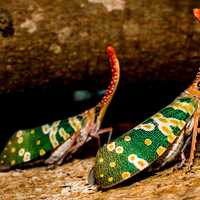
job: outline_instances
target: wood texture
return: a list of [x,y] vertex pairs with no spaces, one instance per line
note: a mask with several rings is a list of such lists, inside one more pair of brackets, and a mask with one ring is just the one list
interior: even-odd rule
[[18,91],[37,86],[44,86],[56,82],[66,85],[72,84],[85,86],[91,88],[99,88],[99,85],[106,85],[106,80],[110,77],[105,49],[106,45],[112,43],[117,50],[121,65],[122,76],[121,85],[125,84],[138,83],[138,81],[159,80],[177,80],[182,82],[191,81],[200,62],[199,46],[200,44],[200,25],[194,18],[192,14],[192,8],[199,6],[197,2],[186,0],[175,2],[171,0],[160,1],[156,0],[152,2],[148,0],[119,0],[115,1],[111,0],[76,0],[72,1],[58,0],[53,1],[45,0],[8,0],[0,2],[0,7],[8,9],[11,13],[14,19],[15,35],[11,38],[0,38],[0,92]]
[[92,187],[87,184],[87,174],[92,165],[93,165],[94,159],[86,159],[82,160],[75,160],[71,163],[58,167],[52,170],[48,170],[43,167],[19,171],[14,171],[6,173],[0,173],[0,185],[1,189],[0,192],[2,200],[32,200],[36,199],[41,200],[43,199],[48,200],[96,200],[107,200],[120,199],[124,200],[131,199],[138,200],[142,199],[147,200],[156,199],[176,200],[185,199],[198,200],[200,189],[199,183],[200,179],[200,173],[199,160],[196,160],[196,164],[191,172],[189,174],[186,168],[179,170],[172,168],[159,172],[151,176],[150,174],[144,174],[140,176],[140,180],[134,181],[133,179],[121,187],[104,191],[96,191],[96,187]]

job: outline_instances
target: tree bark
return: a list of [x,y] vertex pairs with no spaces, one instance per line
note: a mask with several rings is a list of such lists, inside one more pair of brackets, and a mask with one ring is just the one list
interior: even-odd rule
[[13,17],[13,21],[15,30],[15,36],[8,38],[1,37],[0,46],[0,92],[16,91],[37,86],[43,86],[50,83],[58,82],[67,85],[71,84],[98,88],[101,84],[106,85],[110,76],[107,59],[105,52],[106,45],[111,44],[116,48],[121,65],[121,85],[144,81],[153,80],[176,80],[182,82],[192,80],[200,60],[199,48],[200,40],[200,25],[194,18],[192,14],[192,8],[197,7],[198,4],[189,0],[179,1],[166,0],[164,1],[154,0],[153,2],[148,0],[120,0],[116,1],[110,0],[105,1],[101,0],[76,0],[72,1],[58,0],[51,1],[47,0],[8,0],[0,2],[0,7],[9,10]]

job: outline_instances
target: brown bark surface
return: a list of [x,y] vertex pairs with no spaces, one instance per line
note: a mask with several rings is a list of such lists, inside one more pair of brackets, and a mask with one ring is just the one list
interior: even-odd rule
[[[132,85],[132,98],[129,86],[113,101],[114,109],[108,115],[112,121],[115,117],[120,119],[121,124],[115,124],[117,128],[127,130],[135,124],[165,105],[178,94],[181,86],[184,90],[185,84],[191,82],[200,62],[199,48],[200,44],[200,25],[194,18],[192,14],[192,8],[200,6],[198,2],[187,0],[178,1],[170,0],[75,0],[5,0],[0,2],[0,7],[8,9],[12,15],[15,31],[15,36],[7,38],[0,37],[0,93],[14,92],[35,87],[43,88],[48,85],[60,83],[65,86],[71,86],[86,87],[94,89],[100,88],[108,82],[110,76],[107,58],[105,54],[105,48],[107,44],[112,44],[116,48],[121,65],[121,76],[120,87]],[[167,200],[194,199],[199,199],[200,187],[200,163],[199,156],[195,159],[195,164],[191,172],[187,172],[187,168],[180,170],[167,169],[150,176],[145,174],[139,182],[129,182],[125,186],[103,192],[97,191],[86,184],[87,174],[94,162],[94,158],[85,158],[77,159],[54,169],[49,170],[45,167],[37,167],[20,171],[12,171],[0,174],[0,199],[5,200],[42,199],[49,200],[104,199],[108,200],[119,199],[163,199]],[[27,128],[45,122],[62,118],[58,110],[62,111],[64,116],[71,105],[66,103],[62,95],[56,94],[57,89],[55,85],[55,94],[46,99],[42,89],[37,97],[36,93],[18,97],[8,96],[9,101],[1,97],[1,124],[0,129],[8,129]],[[146,89],[150,88],[147,94],[137,86],[144,83]],[[0,131],[2,136],[6,135],[4,131]],[[122,134],[121,130],[116,134]],[[168,93],[164,90],[168,88]]]
[[172,168],[159,172],[151,176],[146,174],[142,174],[143,178],[135,183],[133,179],[121,187],[104,191],[97,191],[95,187],[87,185],[87,177],[89,169],[91,168],[94,162],[93,158],[80,160],[75,160],[72,162],[56,168],[52,170],[43,167],[24,170],[22,171],[13,171],[6,173],[0,173],[0,199],[3,200],[57,200],[111,200],[125,200],[129,199],[140,200],[153,200],[151,199],[159,200],[163,199],[168,200],[182,200],[184,199],[199,200],[200,186],[199,187],[200,177],[200,160],[197,159],[192,171],[188,172],[186,168],[179,170]]
[[104,84],[109,77],[108,64],[105,52],[105,48],[107,44],[112,44],[117,50],[121,65],[122,76],[121,84],[127,84],[144,80],[169,80],[188,81],[192,79],[200,61],[199,51],[200,41],[200,25],[194,18],[192,14],[192,8],[197,7],[199,3],[188,0],[178,1],[166,0],[162,1],[136,0],[76,0],[72,1],[58,0],[53,1],[45,0],[8,0],[0,2],[0,7],[8,9],[12,15],[15,31],[15,35],[11,38],[0,38],[0,92],[15,91],[37,86],[43,86],[54,81],[61,81],[64,85],[75,84],[79,84],[80,80],[90,87],[99,88],[99,84]]

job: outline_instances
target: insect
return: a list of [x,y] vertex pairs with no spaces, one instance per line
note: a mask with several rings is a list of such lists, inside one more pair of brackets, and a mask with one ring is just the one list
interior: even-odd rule
[[61,164],[65,158],[68,158],[80,148],[83,144],[87,142],[93,137],[99,139],[99,135],[105,133],[109,133],[111,138],[112,128],[100,129],[101,124],[106,111],[109,104],[110,103],[115,92],[119,81],[120,73],[119,63],[114,50],[111,46],[107,46],[107,52],[111,66],[112,72],[112,78],[110,83],[101,101],[94,107],[78,115],[61,120],[32,129],[20,130],[13,134],[3,150],[0,155],[0,170],[3,171],[10,169],[10,168],[40,160],[46,164]]
[[0,12],[0,35],[1,33],[3,37],[5,37],[12,36],[14,33],[13,22],[12,17],[9,12],[5,9],[2,9],[1,7]]
[[[186,159],[184,152],[187,147],[191,142],[189,161],[189,169],[193,164],[197,135],[200,131],[198,126],[200,111],[200,69],[193,83],[170,104],[143,122],[119,137],[109,144],[106,144],[98,150],[95,164],[89,174],[88,180],[90,184],[97,184],[102,189],[106,189],[118,184],[148,168],[154,170],[154,168],[157,170],[161,168],[181,155],[182,161],[180,164],[182,167]],[[198,16],[200,16],[200,10],[198,10]],[[197,10],[193,11],[197,13]]]

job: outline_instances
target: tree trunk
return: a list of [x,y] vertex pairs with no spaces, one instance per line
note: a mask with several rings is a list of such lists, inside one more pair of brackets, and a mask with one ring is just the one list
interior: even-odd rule
[[61,83],[64,85],[79,85],[80,88],[84,86],[89,87],[99,88],[101,84],[106,85],[110,75],[105,49],[107,44],[111,44],[116,48],[121,65],[121,84],[130,84],[143,81],[154,80],[175,80],[183,82],[192,80],[200,59],[199,49],[200,41],[200,24],[194,19],[191,9],[199,5],[189,0],[179,1],[166,0],[164,1],[156,0],[152,1],[146,0],[119,0],[115,1],[111,0],[75,0],[71,1],[61,0],[56,0],[52,1],[46,0],[8,0],[0,2],[0,7],[9,10],[13,17],[13,21],[15,30],[15,36],[8,38],[1,37],[0,46],[0,92],[17,91],[32,87],[48,85],[50,83]]

